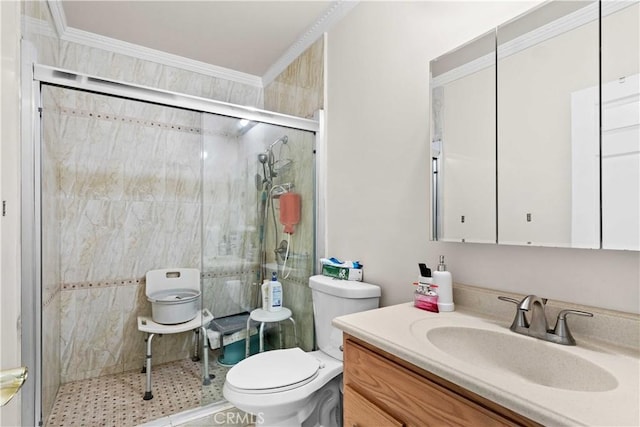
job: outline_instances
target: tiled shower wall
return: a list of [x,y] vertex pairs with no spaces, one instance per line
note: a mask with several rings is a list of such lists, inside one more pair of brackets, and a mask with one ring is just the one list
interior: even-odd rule
[[[43,92],[45,125],[43,138],[54,158],[44,159],[43,164],[54,163],[57,173],[57,208],[59,221],[61,298],[61,383],[109,373],[120,372],[142,365],[144,358],[143,335],[137,331],[136,315],[149,314],[149,305],[145,300],[141,280],[149,269],[177,266],[200,267],[200,193],[201,187],[200,164],[201,137],[200,116],[196,113],[70,90],[46,87]],[[169,336],[154,345],[154,364],[188,355],[188,337]]]
[[301,55],[297,58],[278,76],[264,88],[264,106],[266,110],[302,117],[312,118],[317,111],[324,108],[324,39],[322,37],[314,43]]

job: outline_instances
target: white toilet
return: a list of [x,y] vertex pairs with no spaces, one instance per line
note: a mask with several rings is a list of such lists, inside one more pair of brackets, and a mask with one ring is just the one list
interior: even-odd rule
[[331,325],[332,318],[379,307],[380,287],[360,282],[338,280],[323,276],[313,276],[308,280],[312,293],[316,340],[320,350],[307,353],[298,348],[270,351],[254,355],[240,362],[228,371],[223,390],[224,397],[238,408],[255,416],[256,425],[281,427],[288,426],[332,426],[341,425],[341,389],[343,364],[342,345],[342,332]]

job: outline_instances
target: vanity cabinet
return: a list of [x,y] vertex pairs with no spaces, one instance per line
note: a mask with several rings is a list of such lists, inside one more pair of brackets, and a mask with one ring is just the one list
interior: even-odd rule
[[347,334],[344,334],[344,425],[348,427],[413,426],[445,425],[454,426],[537,426],[540,425],[514,412],[381,350]]

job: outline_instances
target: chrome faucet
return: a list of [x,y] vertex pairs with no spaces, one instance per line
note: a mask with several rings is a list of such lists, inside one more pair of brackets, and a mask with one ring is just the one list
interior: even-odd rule
[[[516,304],[517,306],[516,315],[509,330],[517,333],[533,337],[547,341],[564,345],[576,345],[575,340],[571,334],[566,319],[567,314],[573,314],[590,317],[594,317],[592,313],[576,310],[563,310],[559,313],[554,329],[549,329],[545,311],[545,308],[547,300],[534,295],[528,295],[521,301],[509,297],[499,296],[498,299]],[[528,320],[525,313],[530,312],[530,320]]]
[[[517,307],[517,311],[527,312],[531,310],[530,325],[527,329],[527,335],[542,339],[545,339],[548,329],[548,324],[545,311],[545,307],[547,300],[533,295],[528,295],[521,301]],[[523,332],[519,331],[517,332],[521,333]]]

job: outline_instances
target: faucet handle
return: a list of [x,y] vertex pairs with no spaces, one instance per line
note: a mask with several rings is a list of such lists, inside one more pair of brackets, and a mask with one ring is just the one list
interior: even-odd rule
[[558,315],[556,325],[552,333],[563,339],[559,343],[567,345],[575,345],[576,343],[568,327],[566,319],[566,315],[573,314],[588,317],[593,317],[593,314],[589,312],[577,310],[566,309],[560,311]]
[[516,299],[504,296],[498,296],[498,299],[504,301],[513,303],[517,305],[521,302],[520,301]]
[[582,316],[587,317],[593,317],[593,313],[588,312],[584,311],[568,309],[564,309],[566,310],[561,310],[558,315],[558,320],[565,320],[567,315],[569,314],[573,314]]
[[519,328],[529,328],[529,323],[524,313],[524,310],[520,309],[520,303],[522,302],[516,299],[504,296],[498,296],[498,299],[504,301],[514,303],[517,307],[515,316],[510,329],[514,331]]

